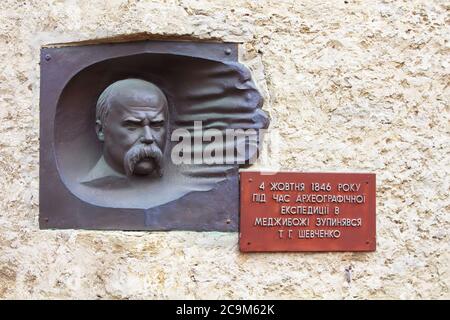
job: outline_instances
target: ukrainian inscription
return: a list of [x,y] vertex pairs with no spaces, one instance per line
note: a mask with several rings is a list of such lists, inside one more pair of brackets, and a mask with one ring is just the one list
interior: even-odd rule
[[273,174],[253,172],[241,172],[241,224],[240,245],[241,251],[375,251],[375,174],[290,173],[284,172]]

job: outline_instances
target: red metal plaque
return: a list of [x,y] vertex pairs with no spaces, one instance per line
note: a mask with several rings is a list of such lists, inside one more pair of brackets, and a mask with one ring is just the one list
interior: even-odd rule
[[240,175],[240,250],[244,252],[286,251],[376,251],[376,220],[375,216],[376,198],[376,179],[375,174],[354,173],[315,173],[281,172],[274,173],[264,172],[242,171]]

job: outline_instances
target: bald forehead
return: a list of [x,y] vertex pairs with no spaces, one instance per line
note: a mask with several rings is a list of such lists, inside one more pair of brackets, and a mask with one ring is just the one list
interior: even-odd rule
[[141,80],[133,80],[129,79],[129,80],[118,81],[111,89],[108,100],[110,107],[121,107],[127,109],[152,109],[157,112],[165,112],[167,108],[167,101],[162,91],[154,85],[148,82]]

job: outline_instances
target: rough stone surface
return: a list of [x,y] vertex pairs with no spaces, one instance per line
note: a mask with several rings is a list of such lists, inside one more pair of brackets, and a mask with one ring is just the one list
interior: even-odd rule
[[[199,0],[133,1],[19,1],[7,0],[0,3],[0,174],[0,298],[275,298],[402,298],[449,298],[450,274],[450,209],[449,34],[450,4],[446,1],[281,1]],[[47,44],[112,38],[116,41],[157,37],[169,36],[242,42],[242,59],[253,71],[266,96],[265,109],[272,117],[272,129],[279,131],[282,142],[277,157],[273,156],[268,166],[307,171],[361,171],[377,173],[377,251],[372,253],[347,253],[239,254],[236,233],[43,231],[38,229],[39,105],[39,48]],[[346,282],[345,268],[353,269],[351,283]]]

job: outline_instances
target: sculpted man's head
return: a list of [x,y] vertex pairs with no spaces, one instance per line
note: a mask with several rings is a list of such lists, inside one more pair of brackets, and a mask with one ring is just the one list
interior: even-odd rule
[[165,95],[159,88],[150,82],[138,79],[127,79],[115,82],[106,88],[99,97],[96,108],[96,130],[98,138],[103,142],[103,157],[107,164],[116,171],[130,176],[135,175],[145,176],[151,174],[162,175],[161,168],[166,139],[168,115],[168,103]]

